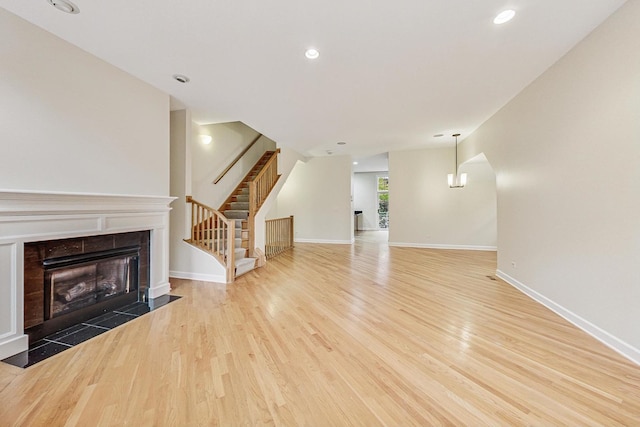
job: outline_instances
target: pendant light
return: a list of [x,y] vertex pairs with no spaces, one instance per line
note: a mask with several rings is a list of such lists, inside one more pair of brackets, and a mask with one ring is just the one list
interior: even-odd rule
[[455,174],[448,174],[448,184],[450,188],[462,188],[465,186],[467,178],[467,173],[458,174],[458,143],[457,139],[460,134],[458,133],[452,135],[455,139]]

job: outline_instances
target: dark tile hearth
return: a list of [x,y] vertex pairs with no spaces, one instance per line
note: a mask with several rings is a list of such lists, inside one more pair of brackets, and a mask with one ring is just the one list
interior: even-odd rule
[[106,330],[112,329],[125,323],[139,316],[139,315],[130,314],[122,313],[116,311],[112,311],[103,315],[90,320],[84,323],[87,325],[94,328],[98,328]]
[[101,334],[109,330],[105,328],[97,328],[90,325],[83,324],[79,324],[66,329],[55,334],[46,337],[40,341],[50,342],[72,346],[76,345]]
[[22,368],[26,368],[79,344],[117,327],[176,300],[181,297],[172,295],[160,297],[147,303],[137,302],[131,303],[84,322],[72,326],[47,336],[40,340],[31,344],[28,350],[3,360],[3,362]]

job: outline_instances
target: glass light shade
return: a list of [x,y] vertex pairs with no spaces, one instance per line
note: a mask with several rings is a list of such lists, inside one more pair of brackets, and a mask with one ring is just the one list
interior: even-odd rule
[[450,188],[460,188],[465,186],[467,181],[467,173],[463,173],[458,176],[457,176],[453,174],[448,174],[447,179],[448,177],[448,184]]

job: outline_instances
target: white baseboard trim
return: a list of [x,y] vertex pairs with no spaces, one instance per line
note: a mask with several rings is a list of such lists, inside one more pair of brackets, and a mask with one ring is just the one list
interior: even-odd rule
[[226,284],[226,276],[222,275],[202,274],[189,272],[185,272],[170,270],[169,273],[170,277],[181,279],[193,280],[209,282],[219,283]]
[[293,240],[296,243],[308,243],[329,244],[347,244],[349,245],[353,243],[352,240],[336,240],[314,239],[299,239],[297,238]]
[[466,245],[456,245],[434,244],[408,243],[402,242],[389,242],[388,246],[416,248],[437,249],[462,250],[490,251],[497,251],[497,246],[488,246]]
[[640,350],[634,347],[567,309],[527,286],[500,270],[496,270],[496,275],[509,284],[543,305],[604,344],[636,364],[640,365]]
[[28,335],[24,334],[13,336],[4,339],[0,339],[0,360],[4,359],[27,350],[29,346],[29,342]]
[[147,292],[148,296],[150,299],[159,297],[160,296],[167,294],[171,291],[171,286],[169,282],[167,282],[156,286],[148,288]]

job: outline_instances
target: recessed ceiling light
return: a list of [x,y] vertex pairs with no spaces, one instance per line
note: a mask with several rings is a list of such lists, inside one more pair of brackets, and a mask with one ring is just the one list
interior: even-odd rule
[[355,161],[354,160],[353,165],[358,165],[358,163],[359,162]]
[[186,76],[181,74],[174,74],[172,77],[177,81],[181,83],[187,83],[191,80]]
[[77,14],[79,13],[79,9],[76,5],[71,2],[67,0],[48,0],[48,3],[55,7],[57,9],[63,12],[71,14]]
[[337,145],[346,145],[346,142],[344,142],[340,141],[342,142],[337,142]]
[[310,48],[306,50],[305,55],[308,59],[317,59],[319,56],[319,52],[317,49],[313,48]]
[[437,137],[436,138],[444,136],[444,134],[440,133],[438,134],[433,135],[433,137]]
[[514,17],[516,12],[513,10],[505,10],[501,12],[493,19],[494,24],[501,24],[505,23],[509,21]]

